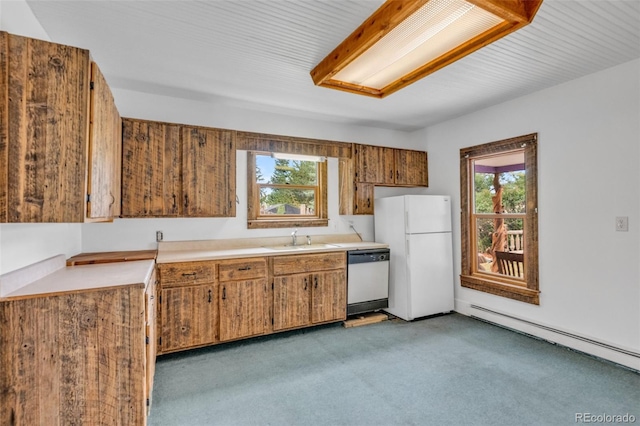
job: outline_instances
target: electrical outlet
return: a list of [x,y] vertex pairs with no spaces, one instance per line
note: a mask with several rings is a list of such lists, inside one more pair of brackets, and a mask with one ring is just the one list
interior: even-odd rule
[[163,232],[161,231],[156,231],[156,241],[159,242],[163,241]]
[[628,217],[616,217],[615,227],[616,231],[627,232],[628,230]]

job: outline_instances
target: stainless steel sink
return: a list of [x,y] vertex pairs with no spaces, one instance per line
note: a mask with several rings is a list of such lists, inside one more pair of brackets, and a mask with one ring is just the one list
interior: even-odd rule
[[275,250],[308,250],[321,249],[334,248],[338,247],[337,245],[320,243],[314,244],[299,244],[294,246],[290,244],[273,246],[264,246],[264,248]]

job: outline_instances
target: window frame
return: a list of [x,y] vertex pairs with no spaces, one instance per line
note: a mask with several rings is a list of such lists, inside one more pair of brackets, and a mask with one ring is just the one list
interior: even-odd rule
[[[461,233],[461,273],[460,278],[461,286],[496,295],[532,304],[539,305],[538,241],[537,158],[537,133],[531,134],[460,149]],[[524,250],[524,280],[514,279],[504,275],[475,272],[477,259],[473,254],[477,252],[472,235],[476,226],[471,222],[475,218],[473,193],[474,185],[472,166],[473,161],[488,156],[497,155],[524,150],[526,209],[523,229],[526,236]],[[513,217],[509,213],[500,217],[506,218]]]
[[[260,215],[260,186],[257,181],[256,170],[256,159],[257,155],[271,155],[271,152],[261,151],[247,151],[247,223],[248,229],[280,228],[291,227],[315,227],[328,226],[327,187],[327,161],[317,163],[316,215],[312,216],[289,216],[279,215],[275,218],[270,216]],[[298,188],[298,186],[293,186],[290,188]]]

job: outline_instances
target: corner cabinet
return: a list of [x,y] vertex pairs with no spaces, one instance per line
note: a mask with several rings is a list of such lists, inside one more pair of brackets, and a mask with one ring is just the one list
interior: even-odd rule
[[110,220],[119,214],[121,125],[120,118],[105,80],[87,50],[0,32],[0,174],[0,222],[80,222],[98,220]]
[[353,144],[351,158],[339,158],[339,215],[374,215],[374,192],[376,186],[397,187],[428,187],[428,152],[358,144]]
[[136,218],[149,217],[235,217],[235,162],[236,158],[235,131],[124,118],[123,122],[122,183],[122,217]]
[[117,425],[146,425],[155,358],[151,345],[145,344],[151,324],[144,323],[152,317],[152,305],[145,311],[145,290],[143,283],[61,294],[53,294],[0,301],[0,409],[0,425],[110,424]]

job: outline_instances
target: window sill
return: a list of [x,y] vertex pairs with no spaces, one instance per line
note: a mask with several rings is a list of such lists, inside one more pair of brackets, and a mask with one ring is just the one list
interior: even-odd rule
[[474,275],[461,275],[460,278],[462,287],[469,288],[480,291],[536,305],[539,305],[539,291],[530,289],[520,285],[494,279],[488,279]]
[[300,227],[324,227],[328,226],[328,219],[320,219],[316,218],[312,219],[291,219],[269,219],[249,220],[247,224],[249,230],[250,229],[283,228]]

